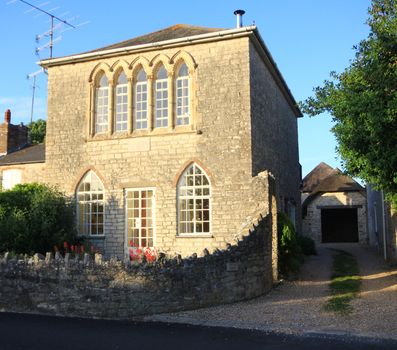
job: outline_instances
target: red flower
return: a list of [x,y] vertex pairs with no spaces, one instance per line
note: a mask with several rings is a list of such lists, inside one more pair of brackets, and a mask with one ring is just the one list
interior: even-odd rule
[[65,250],[68,250],[69,246],[67,242],[65,241],[64,240],[63,246]]

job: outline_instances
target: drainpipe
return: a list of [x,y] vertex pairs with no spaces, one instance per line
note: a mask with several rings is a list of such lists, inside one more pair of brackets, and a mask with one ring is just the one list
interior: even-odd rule
[[383,226],[383,241],[384,255],[384,259],[387,260],[387,254],[386,237],[386,216],[385,207],[384,194],[383,190],[381,192],[382,204]]

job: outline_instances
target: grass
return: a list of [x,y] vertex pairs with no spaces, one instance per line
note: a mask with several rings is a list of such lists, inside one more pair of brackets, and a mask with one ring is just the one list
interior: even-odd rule
[[350,303],[359,293],[361,284],[361,279],[359,275],[359,270],[357,262],[354,256],[347,252],[340,250],[334,250],[333,259],[333,273],[331,278],[330,287],[332,295],[327,302],[325,309],[344,315],[349,315],[353,310],[353,309]]

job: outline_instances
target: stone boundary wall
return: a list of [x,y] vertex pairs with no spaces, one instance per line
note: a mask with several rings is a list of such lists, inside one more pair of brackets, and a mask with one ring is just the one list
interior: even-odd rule
[[93,260],[87,255],[82,259],[66,259],[58,254],[54,260],[49,253],[45,259],[36,255],[32,258],[16,259],[9,259],[7,255],[0,257],[0,311],[23,312],[75,317],[122,319],[130,319],[136,316],[158,313],[185,310],[238,301],[255,297],[267,292],[272,286],[272,218],[269,214],[250,230],[249,234],[233,245],[229,245],[227,249],[210,254],[205,249],[203,257],[192,256],[183,260],[180,256],[171,259],[162,255],[159,260],[154,263],[130,264],[113,259],[103,262],[99,255]]

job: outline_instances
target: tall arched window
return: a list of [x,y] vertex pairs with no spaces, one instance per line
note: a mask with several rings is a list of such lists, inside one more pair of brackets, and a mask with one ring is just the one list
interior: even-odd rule
[[105,74],[103,74],[99,81],[95,93],[95,133],[102,133],[107,132],[108,128],[108,80]]
[[134,102],[135,106],[134,113],[134,129],[145,129],[148,127],[147,112],[147,97],[148,99],[147,90],[147,77],[145,71],[141,68],[137,75],[135,86],[135,96]]
[[188,125],[190,122],[189,93],[189,73],[188,68],[186,64],[182,64],[179,69],[176,80],[176,114],[176,125]]
[[155,82],[155,121],[154,125],[156,128],[163,127],[168,127],[168,83],[167,72],[163,65],[158,71]]
[[119,75],[115,89],[115,106],[114,129],[116,132],[125,131],[127,130],[128,118],[128,81],[126,76],[124,72]]
[[104,188],[102,183],[95,173],[89,170],[85,175],[80,182],[76,191],[77,201],[77,206],[78,228],[80,234],[83,235],[99,236],[104,234]]
[[197,165],[193,163],[184,172],[178,182],[177,188],[178,222],[178,233],[182,235],[185,234],[197,234],[210,233],[210,202],[211,188],[209,180],[204,171]]

